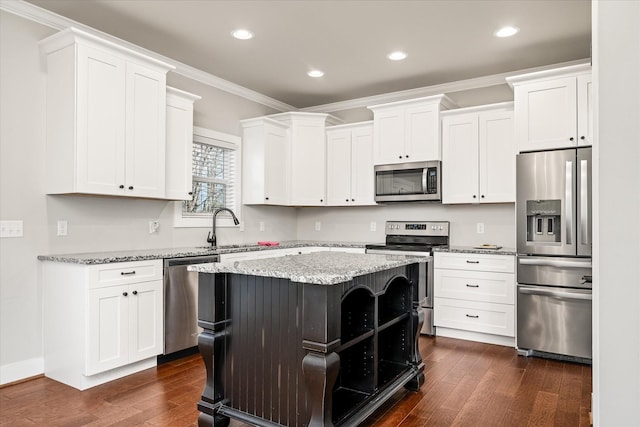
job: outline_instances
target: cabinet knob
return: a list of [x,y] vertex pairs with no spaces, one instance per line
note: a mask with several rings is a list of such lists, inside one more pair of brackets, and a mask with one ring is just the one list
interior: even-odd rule
[[135,290],[131,293],[133,293],[133,295],[137,295],[138,294],[137,290]]
[[127,298],[128,294],[127,292],[123,292],[122,294],[125,298],[126,296]]
[[580,138],[581,140],[585,140],[587,138],[585,136],[581,136]]
[[320,202],[323,202],[323,199],[320,199]]
[[193,192],[188,192],[188,195],[191,196],[193,195]]
[[401,156],[400,154],[399,159],[402,159],[402,155]]
[[352,202],[355,202],[355,199],[351,199]]
[[474,194],[473,197],[474,199],[478,197]]
[[348,200],[350,199],[345,199],[346,202],[350,201]]
[[406,158],[409,158],[409,155],[405,155]]
[[570,137],[569,139],[570,141],[574,141],[574,137]]
[[124,185],[119,185],[120,190],[121,189],[124,189]]
[[269,197],[265,197],[265,200],[269,200]]
[[133,190],[135,188],[133,186],[129,186],[128,188],[129,190]]
[[485,195],[481,195],[481,198],[485,198]]

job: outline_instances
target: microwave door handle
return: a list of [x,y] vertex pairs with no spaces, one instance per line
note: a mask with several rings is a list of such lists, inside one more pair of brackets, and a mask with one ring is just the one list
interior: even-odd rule
[[572,189],[573,177],[573,161],[566,161],[565,166],[565,220],[566,242],[567,245],[571,245],[573,241],[572,231],[573,227],[573,211],[572,207],[573,203],[573,193]]
[[427,169],[425,166],[422,171],[422,192],[423,194],[427,194],[428,191],[427,186]]
[[590,236],[588,224],[589,220],[588,193],[588,160],[580,160],[580,220],[581,240],[581,244],[590,244],[591,236]]

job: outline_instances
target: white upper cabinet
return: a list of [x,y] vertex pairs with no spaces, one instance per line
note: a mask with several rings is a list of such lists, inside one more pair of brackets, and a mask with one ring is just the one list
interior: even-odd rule
[[442,126],[442,134],[443,162],[442,166],[443,194],[443,204],[468,203],[484,203],[515,202],[515,154],[513,112],[513,102],[453,110],[443,113]]
[[268,117],[287,124],[290,151],[289,158],[289,204],[296,206],[321,206],[326,205],[327,192],[326,187],[326,124],[330,117],[328,114],[292,112],[272,115]]
[[591,145],[593,124],[592,99],[591,67],[588,63],[555,70],[550,70],[506,78],[514,88],[515,112],[515,123],[517,146],[520,152]]
[[327,127],[327,206],[375,205],[374,196],[373,151],[373,126],[371,122]]
[[326,206],[327,191],[326,186],[326,123],[336,119],[326,114],[291,112],[240,121],[243,127],[243,204],[264,204],[302,206]]
[[47,194],[75,193],[160,198],[165,197],[165,156],[166,72],[174,67],[76,29],[70,28],[41,41],[41,48],[46,57],[47,73]]
[[444,95],[434,96],[367,107],[374,112],[374,164],[394,164],[408,162],[436,160],[441,160],[440,135],[440,111],[454,107],[454,103]]
[[255,204],[288,205],[288,198],[289,143],[287,135],[287,124],[267,118],[262,117],[240,121],[243,128],[242,185],[243,204]]
[[201,97],[167,86],[166,103],[166,177],[165,198],[173,200],[191,200],[192,196],[193,118],[193,104]]

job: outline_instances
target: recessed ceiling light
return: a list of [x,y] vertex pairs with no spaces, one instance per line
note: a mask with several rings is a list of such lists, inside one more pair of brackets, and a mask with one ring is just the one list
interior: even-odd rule
[[321,77],[324,75],[324,72],[320,70],[312,70],[307,73],[308,76],[316,78]]
[[500,37],[509,37],[514,35],[518,33],[520,28],[509,26],[502,28],[495,32],[495,36]]
[[405,59],[407,57],[407,53],[406,53],[402,51],[394,51],[387,55],[387,58],[394,61],[397,61]]
[[250,31],[245,29],[237,29],[231,32],[232,36],[238,39],[243,40],[247,40],[253,38],[254,34]]

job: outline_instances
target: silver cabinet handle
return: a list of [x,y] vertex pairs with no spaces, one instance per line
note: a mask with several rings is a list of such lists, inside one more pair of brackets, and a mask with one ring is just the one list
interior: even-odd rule
[[519,264],[523,265],[546,266],[561,268],[592,268],[592,261],[568,260],[545,259],[537,258],[530,259],[524,258],[519,258],[518,260]]
[[573,213],[572,209],[573,201],[573,161],[566,161],[565,166],[565,217],[566,237],[566,244],[571,245],[573,240],[572,232],[573,226]]
[[585,300],[592,300],[592,293],[564,292],[560,291],[529,288],[518,287],[518,292],[522,294],[534,295],[547,296],[562,299]]

